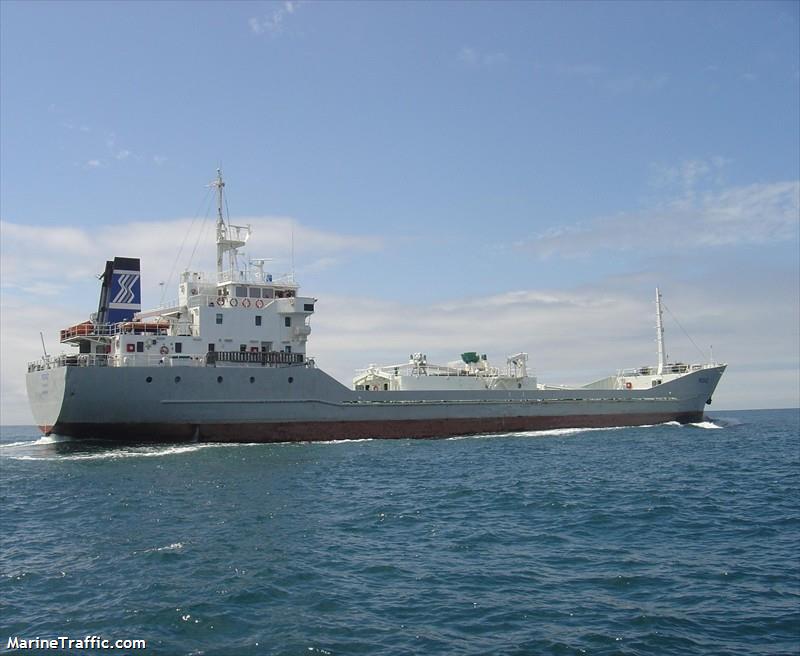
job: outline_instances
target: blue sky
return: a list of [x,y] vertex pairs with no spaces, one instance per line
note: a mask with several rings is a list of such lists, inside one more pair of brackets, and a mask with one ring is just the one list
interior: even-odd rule
[[[205,214],[204,189],[220,162],[226,175],[232,216],[261,229],[256,256],[272,256],[275,268],[288,268],[290,225],[294,225],[297,272],[306,292],[321,298],[309,350],[342,381],[353,368],[422,349],[448,360],[473,346],[496,356],[527,349],[541,378],[579,382],[605,370],[652,360],[652,287],[660,283],[670,306],[698,344],[732,365],[716,397],[723,407],[798,406],[798,188],[800,176],[800,3],[721,3],[464,3],[208,2],[0,3],[0,214],[2,219],[3,423],[25,422],[20,366],[37,356],[39,329],[54,342],[59,323],[80,320],[96,306],[96,282],[91,276],[113,255],[143,257],[146,301],[154,305],[191,219]],[[676,360],[701,357],[676,327],[666,324]]]

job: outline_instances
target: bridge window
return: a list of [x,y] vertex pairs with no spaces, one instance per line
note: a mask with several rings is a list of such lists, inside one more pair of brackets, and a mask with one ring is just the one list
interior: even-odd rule
[[310,304],[306,303],[308,304],[304,304],[304,311],[309,312],[313,312],[314,310],[314,304],[312,303]]
[[243,286],[237,286],[235,289],[235,294],[237,298],[243,298],[247,297],[248,288]]
[[249,290],[249,296],[252,298],[260,298],[261,296],[261,288],[255,287],[251,287]]
[[216,323],[217,325],[221,325],[223,322],[223,314],[221,313],[217,313],[216,316]]

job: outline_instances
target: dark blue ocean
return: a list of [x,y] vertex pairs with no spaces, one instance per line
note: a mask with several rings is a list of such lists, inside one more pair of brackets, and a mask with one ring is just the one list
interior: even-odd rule
[[[469,438],[278,445],[157,445],[121,447],[40,439],[33,428],[4,428],[0,448],[0,652],[6,653],[9,637],[146,639],[147,650],[113,653],[234,655],[589,654],[798,654],[800,642],[800,411],[715,412],[701,425],[558,431]],[[55,653],[112,653],[78,649]]]

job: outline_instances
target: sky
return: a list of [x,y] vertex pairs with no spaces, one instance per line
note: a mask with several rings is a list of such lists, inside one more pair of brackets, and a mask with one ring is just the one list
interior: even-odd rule
[[177,273],[185,269],[214,270],[213,213],[206,185],[222,166],[232,222],[254,226],[248,255],[269,258],[273,272],[294,270],[303,292],[318,299],[308,349],[321,367],[348,385],[356,367],[404,361],[417,350],[441,364],[474,349],[502,366],[508,354],[525,351],[540,382],[583,383],[656,360],[654,298],[657,284],[664,294],[666,351],[674,362],[715,360],[729,365],[710,409],[800,407],[800,2],[631,3],[462,2],[3,2],[0,15],[0,423],[30,424],[24,385],[26,363],[41,356],[40,330],[50,353],[59,353],[58,331],[96,311],[103,262],[115,256],[142,258],[144,305],[151,307],[176,296]]

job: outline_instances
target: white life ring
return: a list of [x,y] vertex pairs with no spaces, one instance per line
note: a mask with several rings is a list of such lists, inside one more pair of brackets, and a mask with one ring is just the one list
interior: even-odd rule
[[165,345],[161,347],[160,350],[161,355],[167,355],[169,352],[169,348]]
[[250,300],[248,298],[244,298],[242,302],[242,307],[245,308],[249,308],[251,304]]
[[230,306],[232,307],[236,307],[238,304],[238,300],[235,298],[231,298],[229,302]]
[[263,308],[264,304],[264,302],[260,299],[259,299],[255,301],[255,306],[260,309]]
[[223,296],[219,296],[221,297],[218,297],[216,302],[219,307],[224,306],[225,302],[225,298]]

